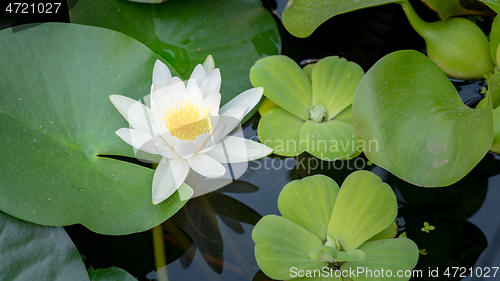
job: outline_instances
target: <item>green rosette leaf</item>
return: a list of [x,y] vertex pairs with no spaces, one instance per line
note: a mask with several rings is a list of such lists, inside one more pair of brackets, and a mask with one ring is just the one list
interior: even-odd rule
[[154,170],[133,163],[106,157],[111,155],[128,157],[135,162],[134,149],[118,137],[114,131],[130,126],[116,110],[108,97],[112,94],[122,94],[138,100],[150,93],[153,65],[160,57],[135,40],[118,32],[95,27],[58,23],[46,23],[14,34],[9,28],[0,32],[0,124],[0,147],[3,152],[3,160],[0,165],[0,209],[19,218],[40,224],[60,226],[81,223],[94,232],[117,235],[145,231],[163,222],[179,210],[187,202],[179,197],[179,192],[183,191],[183,198],[189,198],[193,191],[190,187],[184,184],[169,199],[158,205],[152,205],[152,183]]
[[[315,277],[314,280],[314,281],[349,281],[353,280],[347,277],[336,277],[335,275],[335,269],[333,272],[334,272],[333,274],[329,272],[331,271],[326,271],[329,273],[323,273],[324,275],[319,277]],[[305,277],[300,277],[292,279],[295,281],[308,281],[313,280],[311,277],[309,277],[303,276]]]
[[346,158],[355,153],[358,146],[353,125],[340,121],[334,119],[329,121],[318,123],[311,121],[306,121],[303,125],[300,132],[300,142],[301,148],[318,158],[327,161],[333,161],[342,158]]
[[264,95],[283,109],[295,115],[303,120],[308,120],[312,104],[312,88],[311,83],[304,72],[293,60],[286,56],[271,56],[257,61],[250,71],[250,79],[254,87],[264,87]]
[[485,109],[472,109],[463,104],[455,88],[443,72],[425,56],[415,51],[400,51],[389,54],[377,62],[364,76],[357,89],[353,104],[353,120],[357,138],[363,143],[376,142],[377,148],[365,147],[364,151],[369,160],[404,180],[418,186],[433,187],[450,185],[461,179],[484,157],[491,145],[493,137],[493,117],[490,101]]
[[299,141],[301,129],[304,121],[296,116],[280,108],[273,108],[265,113],[262,117],[258,125],[258,134],[262,143],[273,149],[273,153],[285,156],[295,156],[300,154],[304,151],[300,146]]
[[[393,280],[409,280],[411,276],[407,276],[416,265],[419,257],[418,247],[412,240],[405,238],[397,238],[393,239],[381,240],[364,243],[358,249],[364,252],[366,256],[364,260],[358,261],[347,262],[341,266],[341,270],[353,271],[357,274],[352,280],[359,281],[384,280],[390,279]],[[386,275],[381,275],[382,269]],[[378,272],[378,278],[375,276],[377,270]],[[399,278],[398,273],[403,276]]]
[[352,104],[346,108],[335,117],[335,120],[345,122],[351,124],[353,124],[352,117]]
[[387,228],[377,234],[373,236],[369,239],[366,241],[373,241],[386,239],[390,239],[395,238],[396,235],[398,231],[398,227],[395,221],[393,221]]
[[343,250],[348,251],[354,250],[370,238],[387,228],[394,220],[397,214],[397,202],[396,197],[390,186],[382,182],[378,176],[368,171],[356,171],[348,176],[343,183],[337,198],[328,227],[328,233],[336,237]]
[[255,254],[258,265],[265,274],[271,278],[281,280],[290,279],[291,275],[291,269],[296,267],[297,270],[319,270],[329,264],[326,262],[322,262],[318,259],[313,259],[308,255],[312,252],[316,252],[323,244],[317,237],[301,227],[282,217],[273,215],[269,215],[262,218],[256,225],[252,233],[252,237],[255,243]]
[[316,236],[320,241],[326,241],[328,224],[330,220],[332,212],[339,189],[338,185],[330,178],[323,175],[314,175],[316,176],[307,177],[301,180],[292,181],[285,186],[281,192],[278,199],[278,207],[283,217],[308,231]]
[[322,59],[314,66],[312,73],[312,106],[319,104],[323,106],[326,110],[326,120],[331,120],[337,116],[342,111],[352,104],[354,98],[354,94],[358,85],[364,74],[363,69],[357,64],[353,62],[349,62],[345,59],[331,56]]

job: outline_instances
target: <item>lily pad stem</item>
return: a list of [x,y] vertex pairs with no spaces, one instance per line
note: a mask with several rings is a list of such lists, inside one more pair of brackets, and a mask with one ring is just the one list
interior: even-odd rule
[[168,276],[166,266],[166,260],[164,243],[163,230],[161,223],[160,225],[153,227],[153,242],[154,248],[155,264],[158,280],[159,281],[168,281]]
[[[155,266],[157,274],[158,281],[168,281],[168,277],[166,265],[166,259],[164,241],[163,232],[163,228],[161,224],[156,226],[152,229],[153,237],[153,244],[155,260]],[[152,169],[156,169],[159,163],[152,163]]]

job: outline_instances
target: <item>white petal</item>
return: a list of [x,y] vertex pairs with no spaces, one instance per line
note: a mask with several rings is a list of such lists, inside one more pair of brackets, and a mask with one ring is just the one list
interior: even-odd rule
[[156,141],[158,142],[154,142],[154,146],[157,152],[162,156],[169,159],[174,159],[179,158],[179,157],[175,151],[174,149],[164,142],[160,142]]
[[210,54],[206,59],[204,63],[203,62],[203,66],[205,70],[207,75],[209,75],[215,68],[215,63],[213,58]]
[[158,204],[166,199],[172,195],[179,187],[184,181],[189,171],[189,165],[187,161],[180,158],[172,160],[168,160],[164,157],[160,162],[155,172],[153,179],[153,185],[152,192],[153,204]]
[[218,115],[219,108],[221,99],[221,94],[217,92],[209,95],[203,100],[203,108],[210,108],[210,112],[209,113],[211,116]]
[[249,161],[257,159],[264,157],[268,155],[272,152],[272,149],[260,143],[243,138],[237,137],[229,136],[218,144],[211,150],[205,154],[213,158],[217,161],[223,163],[237,163]]
[[158,131],[164,134],[168,130],[165,126],[163,118],[166,110],[170,110],[169,107],[173,106],[178,109],[179,105],[179,101],[183,101],[185,94],[185,90],[183,82],[177,77],[173,77],[171,80],[170,85],[160,90],[151,93],[151,112],[154,117],[155,121]]
[[183,100],[185,96],[186,90],[184,84],[180,78],[176,77],[172,77],[168,86],[157,91],[153,91],[150,95],[150,99],[151,109],[154,115],[155,114],[159,113],[163,114],[166,108],[170,105],[172,105],[178,108],[179,102]]
[[193,71],[191,75],[187,84],[187,88],[189,89],[191,87],[195,85],[201,86],[201,85],[207,76],[207,74],[204,68],[201,64],[198,64]]
[[118,95],[111,95],[109,98],[113,104],[122,115],[129,123],[134,129],[141,131],[150,133],[152,135],[158,135],[159,133],[155,120],[153,117],[151,110],[140,102],[124,96]]
[[171,73],[167,66],[162,62],[158,59],[155,63],[153,71],[153,83],[154,87],[153,91],[155,91],[165,87],[168,86],[170,81],[172,77]]
[[220,70],[219,69],[215,69],[215,70],[211,72],[203,82],[200,87],[205,97],[211,94],[220,92],[221,80]]
[[245,91],[243,92],[227,103],[219,110],[219,114],[222,115],[233,108],[239,105],[246,105],[248,106],[247,110],[244,114],[243,117],[244,116],[249,112],[257,105],[261,98],[263,93],[263,88],[261,87],[256,87],[258,88],[253,88]]
[[203,95],[201,89],[196,85],[193,86],[187,89],[186,94],[183,98],[187,98],[191,100],[193,104],[203,103]]
[[208,151],[217,145],[219,142],[225,135],[226,124],[225,123],[221,123],[220,125],[215,127],[215,129],[213,129],[211,137],[207,139],[204,145],[199,152],[200,153],[204,153]]
[[165,140],[169,146],[173,148],[176,142],[180,141],[179,140],[178,138],[171,135],[170,131],[166,130],[162,135]]
[[175,151],[179,156],[180,157],[184,159],[187,159],[191,157],[195,154],[198,149],[197,145],[194,143],[190,141],[186,140],[180,140],[175,143],[174,147],[173,147]]
[[118,130],[117,129],[116,133],[120,138],[133,147],[146,152],[153,154],[158,154],[154,146],[153,142],[149,142],[155,137],[148,133],[141,131],[126,128],[122,128]]
[[211,135],[211,134],[207,132],[199,135],[194,139],[191,142],[195,144],[197,148],[196,151],[200,150],[200,149],[203,145],[205,142]]
[[179,101],[183,101],[185,97],[186,93],[186,89],[184,83],[181,79],[177,77],[173,77],[171,80],[170,84],[167,88],[166,98],[169,103],[178,109],[179,105]]
[[230,109],[223,114],[220,118],[219,122],[222,122],[226,124],[226,128],[224,133],[223,136],[227,135],[230,132],[237,126],[240,125],[241,120],[244,116],[244,111],[245,113],[247,109],[247,105],[238,105],[231,109]]
[[187,160],[189,164],[193,170],[201,175],[211,178],[221,177],[225,173],[225,169],[223,165],[214,159],[207,155],[203,154],[197,153]]

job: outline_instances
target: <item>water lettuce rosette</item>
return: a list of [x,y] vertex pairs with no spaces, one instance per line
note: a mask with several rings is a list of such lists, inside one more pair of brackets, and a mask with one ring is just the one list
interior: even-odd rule
[[352,121],[352,103],[357,86],[365,73],[359,65],[341,58],[332,56],[324,58],[317,62],[311,71],[310,77],[291,59],[285,56],[270,56],[257,61],[250,71],[250,80],[255,87],[264,87],[264,95],[280,107],[270,109],[264,113],[258,127],[258,134],[261,142],[272,148],[276,154],[287,156],[296,156],[305,151],[323,160],[331,161],[341,158],[346,158],[358,153],[358,143],[355,136]]
[[419,255],[418,248],[412,240],[402,237],[394,239],[397,227],[394,221],[397,214],[397,202],[393,190],[377,176],[369,171],[357,171],[348,176],[340,189],[332,179],[322,175],[317,175],[291,182],[284,187],[278,199],[278,208],[283,216],[269,215],[262,218],[254,228],[252,235],[255,245],[255,253],[257,262],[262,271],[271,278],[282,280],[286,279],[303,280],[300,278],[317,277],[309,280],[379,280],[382,273],[393,280],[408,280],[410,271],[415,267]]

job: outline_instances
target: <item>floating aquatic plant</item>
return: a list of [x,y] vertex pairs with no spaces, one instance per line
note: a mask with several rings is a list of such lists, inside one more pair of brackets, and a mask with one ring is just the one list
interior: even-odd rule
[[201,175],[210,178],[222,177],[227,171],[221,163],[237,163],[261,158],[271,153],[271,149],[257,142],[234,136],[227,136],[241,121],[244,116],[261,100],[263,88],[255,88],[245,91],[219,109],[221,98],[220,90],[221,80],[219,69],[215,68],[213,59],[210,55],[203,65],[197,65],[186,84],[180,78],[172,76],[167,66],[160,61],[156,61],[153,72],[153,81],[150,97],[151,108],[126,96],[114,95],[110,96],[111,101],[133,128],[122,128],[116,131],[117,135],[135,148],[151,154],[161,155],[161,159],[155,172],[152,191],[153,204],[158,204],[173,194],[184,182],[190,169]]
[[434,227],[436,226],[429,225],[429,223],[428,222],[424,222],[424,227],[421,228],[421,231],[428,233],[436,228]]
[[445,21],[427,22],[423,21],[416,13],[409,2],[405,1],[401,5],[410,23],[417,33],[424,38],[426,45],[426,50],[428,57],[432,60],[450,77],[467,80],[470,79],[481,79],[487,74],[493,71],[494,65],[493,61],[490,55],[490,44],[487,37],[479,27],[473,22],[467,19],[458,17],[450,18]]
[[402,179],[415,185],[430,187],[445,186],[455,183],[472,170],[487,152],[491,145],[493,137],[493,116],[489,97],[485,109],[472,109],[464,105],[453,85],[442,71],[422,53],[407,50],[391,53],[378,61],[366,74],[358,86],[353,104],[353,121],[358,139],[366,141],[377,140],[378,150],[364,151],[368,159]]
[[255,244],[255,253],[258,265],[265,274],[272,278],[281,280],[299,277],[316,277],[315,281],[328,276],[338,277],[343,275],[354,280],[371,280],[375,271],[383,270],[397,280],[408,280],[410,277],[397,276],[397,272],[402,273],[415,267],[419,253],[418,248],[412,240],[405,238],[395,238],[397,228],[394,220],[397,214],[397,203],[395,195],[390,187],[381,181],[379,177],[369,171],[357,171],[348,176],[340,189],[332,179],[322,175],[317,175],[291,182],[284,187],[278,199],[278,206],[282,216],[268,215],[261,219],[254,229],[252,235]]
[[274,153],[285,156],[296,156],[306,151],[318,158],[331,161],[340,158],[346,158],[358,152],[358,143],[354,135],[354,129],[351,118],[351,106],[356,88],[364,73],[360,66],[354,63],[338,57],[327,57],[317,62],[313,68],[310,79],[306,74],[293,60],[285,56],[271,56],[257,61],[250,71],[250,80],[255,87],[264,86],[264,95],[280,107],[270,109],[264,113],[258,127],[260,141],[274,149]]

